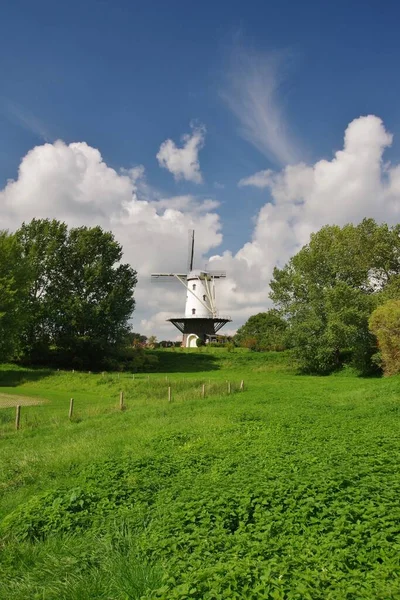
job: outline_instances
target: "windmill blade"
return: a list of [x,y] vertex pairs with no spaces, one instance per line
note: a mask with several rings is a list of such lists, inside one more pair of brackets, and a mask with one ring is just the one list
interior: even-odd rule
[[195,231],[193,230],[189,230],[188,247],[188,262],[187,266],[188,268],[188,272],[190,272],[193,270],[194,256],[194,239]]
[[186,273],[152,273],[151,275],[151,279],[154,280],[162,278],[172,277],[172,278],[176,277],[180,277],[182,279],[186,279],[187,276]]

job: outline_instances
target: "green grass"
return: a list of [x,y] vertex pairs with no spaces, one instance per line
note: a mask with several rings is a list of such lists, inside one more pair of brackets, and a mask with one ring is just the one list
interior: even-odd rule
[[[259,354],[203,349],[189,352],[159,351],[159,372],[149,374],[83,374],[3,367],[0,371],[0,393],[47,399],[47,404],[22,407],[21,430],[14,431],[15,408],[0,409],[0,598],[54,600],[200,599],[343,600],[400,598],[399,561],[400,434],[400,379],[362,379],[349,372],[329,377],[297,376],[285,354]],[[70,396],[76,401],[73,421],[67,420]],[[127,410],[119,411],[119,391],[123,390]],[[167,386],[172,388],[172,403],[168,403]],[[241,378],[245,383],[245,392],[238,391]],[[200,397],[203,382],[206,386],[206,398]],[[227,394],[227,381],[231,381],[232,395]]]

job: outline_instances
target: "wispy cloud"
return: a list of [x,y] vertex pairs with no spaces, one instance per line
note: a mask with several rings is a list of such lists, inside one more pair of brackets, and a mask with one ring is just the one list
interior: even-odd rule
[[221,94],[228,106],[239,120],[241,134],[271,161],[279,165],[284,165],[296,162],[299,158],[300,152],[297,143],[289,132],[287,121],[282,106],[282,85],[289,56],[283,53],[262,54],[246,50],[239,46],[232,53],[225,86]]
[[26,108],[12,102],[3,100],[1,103],[2,112],[11,120],[29,132],[39,137],[43,141],[47,142],[54,141],[54,136],[51,135],[46,125]]

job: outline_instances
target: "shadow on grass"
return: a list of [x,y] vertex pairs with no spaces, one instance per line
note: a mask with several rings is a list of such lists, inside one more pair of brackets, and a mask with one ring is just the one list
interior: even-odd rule
[[54,369],[42,368],[26,368],[9,365],[0,369],[0,387],[15,387],[25,383],[37,381],[50,376],[54,373]]
[[158,361],[155,371],[160,372],[196,372],[216,370],[220,369],[218,358],[215,354],[196,352],[182,352],[178,350],[176,352],[160,350],[152,350],[151,354],[157,357]]

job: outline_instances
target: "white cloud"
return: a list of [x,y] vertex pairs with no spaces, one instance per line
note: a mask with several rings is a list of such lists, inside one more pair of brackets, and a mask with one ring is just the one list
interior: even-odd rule
[[[135,294],[137,305],[133,318],[134,329],[166,339],[175,339],[177,332],[165,319],[183,313],[186,293],[178,283],[150,283],[150,273],[156,271],[180,271],[186,268],[187,230],[196,228],[196,264],[202,265],[203,257],[220,244],[222,238],[216,200],[198,199],[190,195],[165,198],[147,184],[143,166],[118,172],[111,168],[103,161],[99,151],[83,143],[67,144],[59,141],[34,148],[22,159],[17,179],[9,182],[0,193],[1,220],[0,228],[15,228],[34,217],[60,218],[74,226],[99,224],[107,230],[112,230],[124,249],[124,259],[138,269],[139,283]],[[373,115],[354,120],[346,129],[343,149],[337,152],[331,160],[321,160],[312,165],[299,164],[287,166],[279,172],[265,171],[253,182],[266,187],[266,202],[257,216],[252,237],[236,254],[227,251],[210,259],[209,268],[226,270],[227,278],[218,283],[217,304],[222,314],[230,315],[235,320],[229,328],[240,326],[250,315],[264,310],[269,306],[268,285],[275,264],[281,266],[309,240],[309,234],[326,224],[358,222],[366,216],[391,223],[398,222],[400,215],[400,165],[383,164],[383,153],[393,140],[381,121]]]
[[311,233],[316,231],[326,224],[336,224],[343,225],[348,222],[357,223],[365,217],[375,218],[379,222],[397,223],[400,215],[400,165],[384,165],[383,160],[384,149],[392,144],[392,137],[385,129],[381,120],[374,115],[354,119],[346,129],[343,150],[337,151],[332,160],[321,160],[310,166],[299,164],[285,167],[281,172],[262,171],[240,182],[240,185],[253,185],[267,188],[271,198],[259,211],[251,242],[246,243],[234,256],[230,252],[212,258],[215,268],[225,268],[230,278],[223,284],[222,305],[230,305],[232,314],[239,319],[246,314],[254,314],[258,307],[268,307],[268,284],[275,265],[281,266],[307,242]]
[[53,144],[46,144],[33,148],[21,161],[17,179],[9,181],[5,188],[0,191],[1,228],[16,229],[23,221],[27,222],[33,218],[58,218],[73,226],[98,224],[107,230],[112,230],[124,249],[124,259],[138,270],[139,282],[135,293],[136,307],[133,317],[135,329],[140,329],[140,322],[146,319],[148,332],[154,325],[156,334],[163,337],[175,337],[175,330],[171,325],[154,318],[157,313],[176,314],[184,311],[185,294],[179,283],[170,285],[156,284],[151,283],[150,274],[155,271],[181,271],[186,269],[188,229],[196,229],[196,254],[199,258],[221,242],[220,221],[215,211],[215,200],[202,200],[198,202],[191,196],[153,200],[157,196],[152,189],[148,200],[145,195],[148,188],[144,176],[144,168],[140,166],[118,173],[104,162],[99,151],[84,143],[67,144],[58,140]]
[[227,72],[227,80],[226,85],[221,95],[240,123],[240,131],[243,137],[252,144],[269,159],[276,164],[283,165],[296,162],[300,154],[298,144],[289,132],[282,106],[281,93],[281,87],[284,77],[284,72],[287,56],[281,53],[261,54],[247,51],[241,48],[234,51],[231,60],[231,65]]
[[197,183],[202,183],[202,177],[198,155],[204,144],[205,135],[206,131],[204,126],[192,126],[192,134],[186,134],[182,136],[183,147],[179,148],[171,138],[163,142],[160,147],[157,157],[160,166],[171,172],[176,180],[183,179]]
[[199,201],[198,199],[191,195],[182,195],[177,197],[164,198],[154,201],[153,205],[158,211],[163,209],[190,210],[196,213],[199,213],[214,210],[219,207],[219,202],[211,199],[207,199]]

